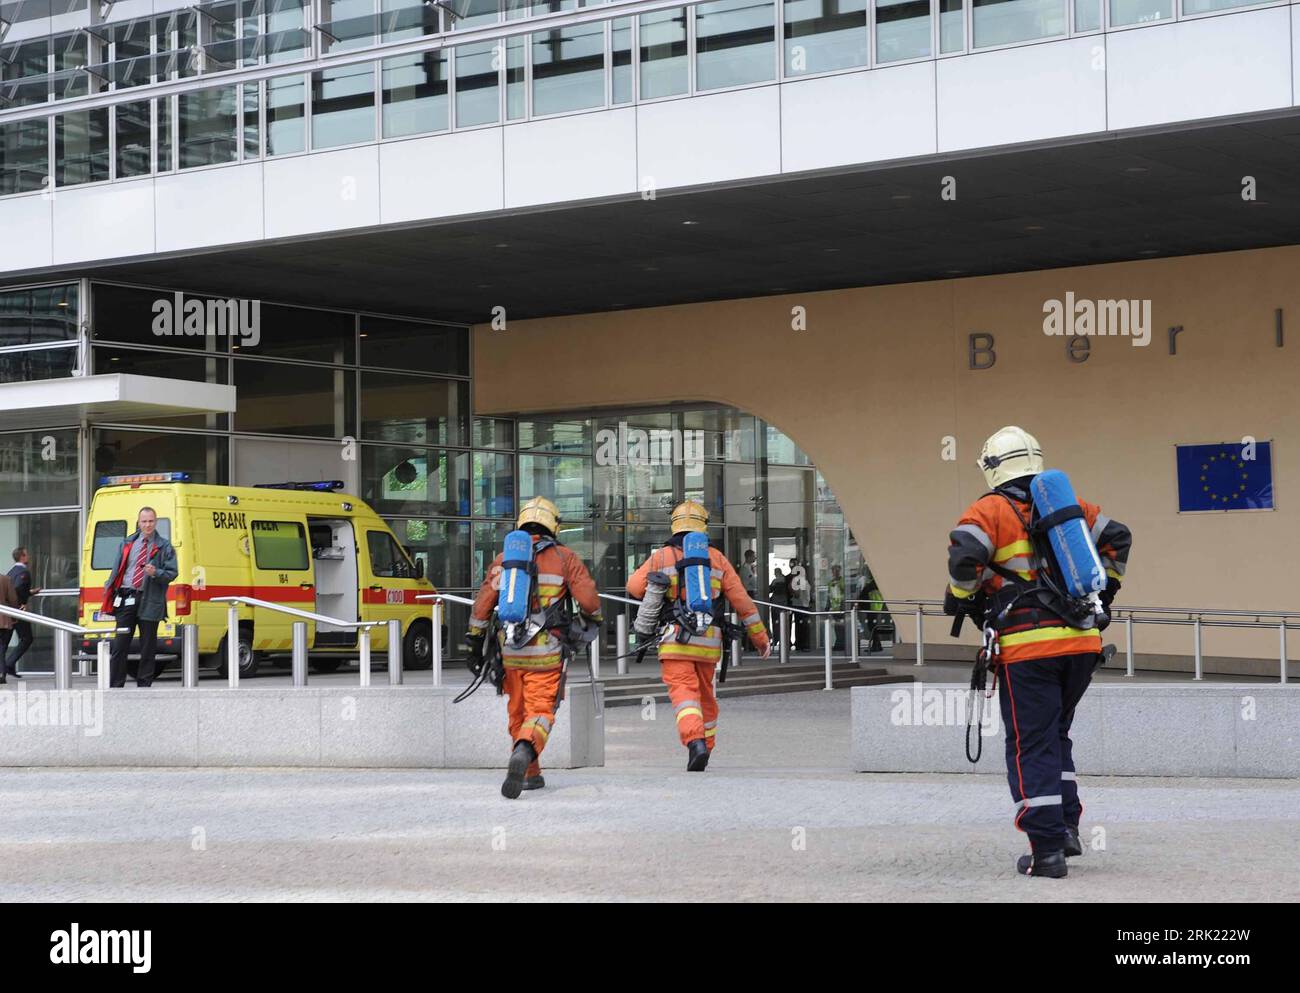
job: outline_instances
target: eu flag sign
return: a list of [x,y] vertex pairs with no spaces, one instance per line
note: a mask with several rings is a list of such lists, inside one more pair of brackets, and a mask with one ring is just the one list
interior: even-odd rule
[[1176,446],[1179,512],[1273,509],[1271,442],[1256,442],[1249,445],[1238,442],[1217,444]]

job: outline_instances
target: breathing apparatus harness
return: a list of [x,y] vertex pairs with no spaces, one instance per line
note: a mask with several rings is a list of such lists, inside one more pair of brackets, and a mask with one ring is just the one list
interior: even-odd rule
[[[1031,584],[1013,571],[991,561],[987,567],[1005,580],[990,606],[990,617],[997,628],[1005,626],[1007,617],[1013,608],[1034,610],[1034,624],[1044,619],[1045,614],[1063,621],[1069,626],[1084,629],[1094,628],[1102,618],[1109,622],[1097,597],[1075,597],[1066,591],[1059,580],[1059,568],[1047,536],[1049,530],[1067,520],[1083,517],[1083,510],[1077,504],[1040,517],[1027,493],[1010,483],[991,491],[1007,502],[1029,536],[1037,573],[1037,584]],[[1031,508],[1029,520],[1021,511],[1016,498],[1022,498]],[[1019,608],[1019,604],[1026,599],[1033,601],[1028,608]]]
[[[657,646],[671,639],[687,644],[691,637],[703,636],[711,626],[718,626],[724,646],[744,635],[744,627],[727,619],[722,596],[712,599],[706,610],[692,610],[686,595],[686,571],[695,567],[706,570],[704,575],[711,583],[712,561],[708,554],[689,556],[682,547],[682,554],[673,567],[677,573],[680,596],[672,600],[665,618],[664,607],[671,581],[666,571],[653,571],[648,574],[646,590],[633,624],[634,631],[646,641],[642,645],[617,659],[635,655],[635,662],[640,664],[652,645]],[[725,682],[729,661],[729,653],[723,650],[718,682]],[[684,546],[684,542],[675,534],[665,548]]]
[[[959,606],[950,633],[956,638],[966,617],[981,620],[982,642],[972,670],[966,729],[966,758],[973,764],[979,762],[982,752],[982,735],[978,734],[972,755],[971,730],[982,726],[985,708],[997,689],[1000,660],[1000,634],[1013,610],[1032,612],[1026,622],[1035,625],[1046,619],[1056,619],[1078,629],[1103,628],[1109,620],[1098,597],[1074,597],[1064,590],[1058,579],[1058,567],[1047,536],[1049,530],[1066,521],[1083,516],[1083,509],[1076,504],[1040,517],[1029,494],[1015,483],[1007,483],[991,492],[1007,502],[1029,536],[1037,577],[1036,583],[999,564],[989,562],[986,567],[1004,579],[1002,586],[990,596],[982,592]],[[1108,646],[1098,656],[1097,668],[1101,667],[1115,652],[1114,646]],[[1021,511],[1018,500],[1031,508],[1029,520]]]
[[[495,686],[497,695],[502,695],[504,684],[503,642],[516,649],[521,648],[544,630],[549,631],[560,644],[562,662],[560,683],[557,691],[556,710],[563,701],[569,663],[578,646],[593,642],[599,635],[599,625],[575,609],[569,592],[542,608],[537,593],[537,555],[549,547],[565,547],[550,535],[542,535],[533,547],[533,557],[529,560],[502,560],[502,570],[514,568],[526,570],[529,578],[528,602],[530,606],[529,614],[523,622],[507,623],[500,621],[499,608],[492,611],[485,631],[482,660],[470,659],[469,667],[476,679],[452,701],[458,703],[469,697],[486,681]],[[598,718],[603,710],[599,694],[595,694]],[[593,684],[597,681],[593,670]]]

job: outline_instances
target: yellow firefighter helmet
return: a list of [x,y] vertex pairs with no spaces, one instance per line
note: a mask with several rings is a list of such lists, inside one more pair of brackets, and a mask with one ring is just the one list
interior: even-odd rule
[[522,507],[517,519],[516,528],[522,528],[526,524],[531,523],[539,525],[550,532],[552,536],[557,535],[560,516],[558,509],[553,502],[544,497],[536,496],[527,501]]
[[671,530],[673,534],[687,531],[706,532],[709,515],[705,507],[699,502],[692,500],[687,500],[674,507],[671,516]]

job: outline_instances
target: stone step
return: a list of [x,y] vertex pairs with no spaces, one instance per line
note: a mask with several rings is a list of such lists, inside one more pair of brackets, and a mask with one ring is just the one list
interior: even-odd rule
[[[821,690],[825,687],[824,669],[819,666],[799,666],[780,669],[761,669],[743,673],[729,672],[727,682],[717,686],[717,696],[723,698]],[[607,706],[639,705],[650,697],[658,702],[667,702],[667,690],[662,681],[622,678],[606,681],[604,699]],[[832,667],[832,684],[834,688],[842,688],[912,681],[911,676],[892,676],[882,669],[861,669],[851,664]]]

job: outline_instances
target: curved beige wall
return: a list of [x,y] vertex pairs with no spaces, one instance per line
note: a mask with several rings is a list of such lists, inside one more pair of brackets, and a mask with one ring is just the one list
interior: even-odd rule
[[[1300,248],[1277,249],[515,322],[503,330],[475,328],[475,412],[493,414],[707,399],[746,408],[777,425],[806,450],[832,485],[887,597],[938,597],[946,582],[946,535],[963,508],[985,490],[974,463],[985,436],[1005,423],[1019,423],[1037,435],[1051,464],[1069,471],[1080,494],[1133,528],[1136,544],[1124,598],[1129,604],[1284,609],[1300,607],[1291,578],[1300,555],[1299,521],[1289,495],[1300,491],[1300,462],[1295,458],[1300,382]],[[1178,515],[1174,444],[1237,440],[1247,435],[1272,440],[1277,511]],[[1153,340],[1144,348],[1123,337],[1091,338],[1091,357],[1079,365],[1066,360],[1067,339],[1043,334],[1043,303],[1071,291],[1082,298],[1151,299]],[[1277,636],[1207,631],[1206,654],[1276,656]],[[967,369],[968,334],[979,330],[996,336],[997,364],[984,372]],[[1144,628],[1141,649],[1187,652],[1191,633]],[[1291,324],[1285,347],[1275,347],[1275,309]],[[806,307],[807,331],[791,330],[792,307]],[[1167,327],[1181,324],[1175,357],[1168,354]],[[956,438],[956,461],[942,459],[946,436]]]

